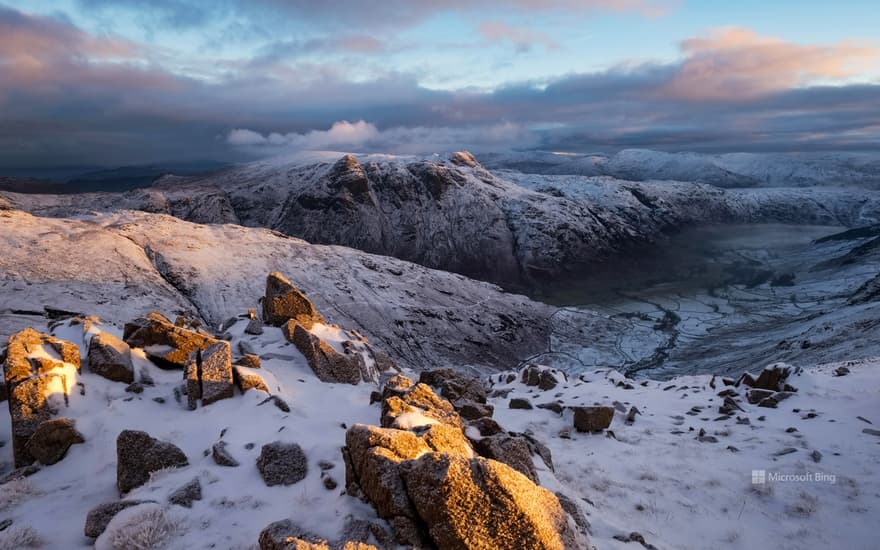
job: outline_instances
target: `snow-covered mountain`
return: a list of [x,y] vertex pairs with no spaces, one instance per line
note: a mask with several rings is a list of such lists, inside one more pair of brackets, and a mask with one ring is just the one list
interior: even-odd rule
[[776,222],[857,226],[880,222],[880,193],[872,190],[827,188],[724,189],[701,183],[662,181],[631,182],[607,177],[544,176],[512,171],[489,172],[468,153],[428,159],[382,155],[363,156],[323,153],[257,161],[202,178],[165,177],[152,188],[122,194],[48,195],[4,195],[16,207],[39,215],[66,216],[125,208],[165,213],[199,223],[230,223],[269,228],[316,243],[342,245],[510,286],[526,286],[589,270],[594,264],[634,245],[653,242],[665,233],[693,223],[737,223]]
[[636,181],[669,180],[700,182],[722,187],[750,187],[853,186],[877,189],[880,185],[880,155],[869,153],[731,153],[724,154],[676,153],[639,149],[626,149],[612,155],[535,152],[489,154],[481,156],[481,163],[489,169],[510,169],[530,173],[553,175],[611,176],[616,178]]

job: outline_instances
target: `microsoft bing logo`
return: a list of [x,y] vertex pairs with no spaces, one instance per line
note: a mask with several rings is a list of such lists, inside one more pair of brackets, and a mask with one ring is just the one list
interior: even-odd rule
[[766,484],[766,470],[752,470],[752,484]]

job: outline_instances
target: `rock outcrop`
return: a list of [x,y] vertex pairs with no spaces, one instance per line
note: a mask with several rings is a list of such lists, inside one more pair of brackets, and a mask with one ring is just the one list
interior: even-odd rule
[[[575,530],[555,495],[535,484],[536,475],[526,441],[486,426],[495,438],[485,444],[487,453],[504,454],[526,471],[526,475],[501,462],[477,456],[463,431],[463,423],[450,402],[437,396],[428,386],[399,375],[389,380],[382,392],[382,427],[358,424],[348,429],[343,454],[346,465],[346,491],[372,503],[380,517],[392,524],[398,543],[415,547],[561,549],[582,547],[584,540]],[[427,374],[425,380],[436,383],[442,378],[451,378],[450,373]],[[498,425],[492,419],[483,416],[477,423]]]
[[192,353],[198,350],[205,350],[219,341],[207,334],[177,326],[158,312],[152,312],[147,317],[138,319],[125,325],[123,340],[131,347],[143,348],[148,358],[161,368],[170,369],[180,369],[184,368]]
[[[12,442],[15,467],[27,466],[37,459],[28,449],[29,441],[43,424],[51,420],[68,402],[68,393],[76,382],[75,378],[80,366],[80,353],[75,345],[28,328],[10,336],[4,364],[4,377],[8,395],[8,403],[12,425]],[[30,449],[45,450],[43,442],[35,442]],[[42,432],[47,435],[51,432]]]
[[145,432],[132,430],[125,430],[117,437],[117,484],[120,494],[124,494],[146,483],[149,479],[151,473],[165,468],[174,468],[188,466],[188,460],[185,454],[175,445],[155,439]]
[[342,353],[338,351],[331,345],[309,331],[297,321],[289,321],[287,326],[293,329],[286,332],[289,339],[306,359],[310,367],[322,382],[356,384],[365,379],[365,373],[367,369],[363,356],[358,353]]
[[280,326],[292,320],[308,329],[316,322],[323,323],[324,319],[317,311],[312,303],[305,295],[280,273],[273,272],[268,275],[266,285],[266,292],[262,302],[263,312],[263,321],[268,324]]
[[91,337],[88,349],[88,360],[90,371],[111,380],[131,384],[134,380],[134,371],[132,363],[130,345],[109,333],[102,332]]

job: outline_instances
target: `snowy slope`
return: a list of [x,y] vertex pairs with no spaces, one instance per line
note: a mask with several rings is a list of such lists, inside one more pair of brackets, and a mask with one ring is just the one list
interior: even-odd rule
[[24,312],[42,313],[45,308],[96,314],[116,324],[158,308],[169,313],[183,311],[200,316],[213,327],[248,310],[264,292],[266,274],[279,270],[301,287],[331,321],[360,330],[405,364],[422,368],[442,359],[487,369],[506,368],[546,345],[551,307],[500,290],[492,285],[405,262],[338,247],[318,246],[268,230],[229,225],[197,225],[168,216],[134,212],[85,217],[81,220],[38,218],[22,212],[0,211],[0,315],[8,335],[32,319]]
[[555,175],[610,176],[621,179],[640,181],[657,180],[671,180],[700,182],[722,187],[758,187],[855,186],[873,189],[880,187],[880,156],[869,153],[732,153],[716,155],[684,152],[676,153],[639,149],[627,149],[614,154],[558,154],[546,152],[530,152],[482,155],[481,162],[491,169],[510,169],[528,173]]

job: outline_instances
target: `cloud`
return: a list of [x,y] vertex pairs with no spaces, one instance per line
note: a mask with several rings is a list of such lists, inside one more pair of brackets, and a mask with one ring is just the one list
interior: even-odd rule
[[867,68],[880,65],[880,48],[852,42],[843,42],[827,45],[803,45],[786,42],[777,38],[762,36],[748,29],[732,27],[713,30],[704,36],[689,39],[681,42],[681,49],[685,57],[674,78],[660,91],[664,94],[689,100],[748,100],[782,90],[788,89],[826,78],[837,79],[858,75]]
[[547,35],[543,33],[523,28],[511,26],[505,23],[496,21],[493,21],[484,23],[479,26],[479,32],[484,38],[490,42],[505,42],[513,44],[518,52],[528,52],[534,45],[539,44],[548,49],[555,49],[559,48],[559,44]]
[[463,13],[470,16],[492,12],[505,13],[566,12],[585,13],[598,10],[628,12],[649,16],[662,15],[677,6],[680,0],[483,0],[476,2],[469,0],[383,0],[379,2],[365,2],[361,0],[338,0],[322,2],[311,0],[217,0],[211,3],[200,0],[155,0],[146,4],[141,0],[75,0],[83,9],[100,12],[117,12],[124,9],[137,10],[144,22],[159,26],[191,27],[204,26],[209,20],[228,18],[238,19],[245,18],[267,25],[287,26],[292,19],[308,21],[315,25],[337,29],[355,24],[360,28],[383,29],[399,29],[403,25],[415,24],[435,15],[453,12]]
[[400,154],[423,154],[449,152],[460,149],[483,151],[538,145],[537,136],[526,127],[515,123],[503,123],[454,127],[434,127],[422,126],[410,127],[396,126],[381,131],[373,124],[362,120],[354,123],[343,121],[336,122],[326,131],[316,130],[305,133],[293,133],[281,134],[276,132],[265,134],[247,129],[234,129],[228,133],[226,140],[230,145],[260,156],[271,155],[292,151],[339,150],[358,152],[392,152]]
[[[566,75],[543,82],[512,82],[492,91],[426,89],[416,74],[395,72],[375,63],[376,70],[364,70],[344,59],[319,61],[274,56],[216,61],[208,79],[180,73],[153,62],[149,48],[111,35],[88,34],[65,21],[0,9],[0,166],[83,164],[130,164],[192,159],[237,160],[288,149],[350,149],[366,152],[430,153],[467,148],[477,150],[524,148],[589,151],[637,147],[700,151],[880,149],[880,84],[822,81],[852,74],[851,51],[832,46],[791,44],[742,31],[735,33],[714,32],[685,42],[682,60],[621,65],[604,71]],[[719,58],[731,64],[729,87],[739,90],[734,96],[699,81],[694,65],[713,58],[707,73],[723,79]],[[744,64],[753,54],[785,74],[777,79]],[[701,94],[689,93],[683,82],[708,90]],[[782,46],[802,65],[778,54]]]

